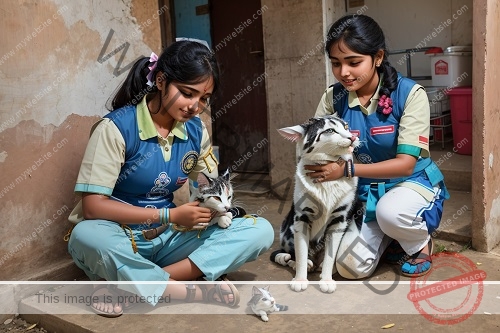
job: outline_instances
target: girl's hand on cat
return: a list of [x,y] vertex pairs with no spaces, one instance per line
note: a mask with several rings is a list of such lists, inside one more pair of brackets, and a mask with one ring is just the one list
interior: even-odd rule
[[195,201],[181,205],[175,208],[170,209],[170,222],[197,230],[206,228],[211,219],[211,213],[210,209],[203,207],[199,207],[199,202]]
[[313,179],[313,183],[335,180],[344,177],[344,168],[345,160],[335,162],[331,162],[327,164],[321,165],[306,165],[304,170],[312,171],[307,173],[308,176]]

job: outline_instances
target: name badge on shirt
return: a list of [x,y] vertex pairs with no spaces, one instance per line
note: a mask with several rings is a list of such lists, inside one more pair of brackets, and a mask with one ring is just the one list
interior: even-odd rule
[[395,131],[394,125],[388,125],[384,126],[373,127],[370,129],[370,133],[372,136],[377,135],[394,133]]

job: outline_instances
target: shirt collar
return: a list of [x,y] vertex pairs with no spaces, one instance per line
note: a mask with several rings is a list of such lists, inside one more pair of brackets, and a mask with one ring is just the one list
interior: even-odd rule
[[[355,91],[350,91],[348,96],[348,100],[349,108],[353,108],[357,106],[364,108],[361,104],[357,95]],[[379,83],[377,89],[374,94],[371,98],[370,101],[378,101],[375,103],[371,103],[368,107],[369,110],[373,105],[373,104],[378,105],[379,93],[381,87],[383,78],[383,74],[381,74],[380,77]]]
[[[139,136],[141,140],[146,140],[158,136],[158,132],[151,117],[146,101],[146,95],[142,100],[137,106],[137,123],[139,132]],[[183,140],[187,140],[188,136],[184,122],[174,121],[174,125],[170,133],[176,136]]]

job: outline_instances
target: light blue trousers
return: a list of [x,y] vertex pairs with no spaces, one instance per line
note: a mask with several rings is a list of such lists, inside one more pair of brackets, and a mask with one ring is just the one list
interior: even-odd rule
[[[86,220],[78,223],[72,231],[68,246],[69,252],[78,267],[82,269],[91,280],[97,280],[102,278],[109,281],[168,281],[170,275],[161,268],[188,258],[203,272],[207,280],[214,280],[222,275],[236,270],[246,262],[254,260],[261,254],[270,248],[274,239],[274,233],[272,225],[266,220],[260,217],[255,219],[251,218],[235,218],[229,228],[223,229],[216,225],[211,226],[203,231],[177,232],[171,227],[157,237],[152,240],[146,240],[138,229],[133,231],[138,251],[134,253],[129,235],[130,230],[125,231],[118,223],[104,220]],[[156,299],[163,294],[167,284],[134,284],[132,285],[117,285],[122,289],[129,291],[149,299]]]

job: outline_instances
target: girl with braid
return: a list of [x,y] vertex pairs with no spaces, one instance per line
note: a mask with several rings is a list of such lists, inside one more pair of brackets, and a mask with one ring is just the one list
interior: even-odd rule
[[325,165],[307,166],[309,176],[320,182],[335,180],[345,176],[359,176],[358,199],[364,203],[362,227],[352,222],[341,243],[337,257],[337,270],[341,276],[351,279],[365,278],[371,275],[382,257],[388,262],[399,265],[402,274],[411,277],[424,275],[431,269],[433,244],[430,236],[438,227],[441,219],[444,200],[449,198],[440,170],[430,157],[429,141],[430,108],[427,95],[423,87],[410,79],[402,77],[389,62],[384,34],[379,25],[370,17],[363,15],[349,15],[340,19],[330,27],[326,40],[325,50],[331,62],[333,74],[338,82],[325,91],[317,108],[316,117],[332,114],[339,116],[348,122],[352,133],[358,136],[362,145],[354,150],[355,163],[346,163],[341,167],[335,162]]

